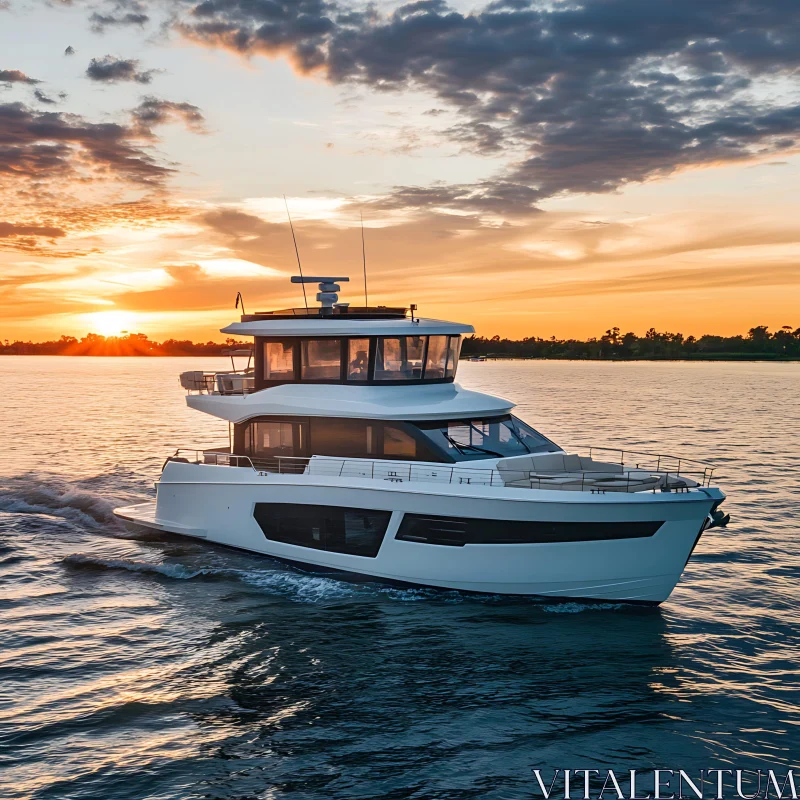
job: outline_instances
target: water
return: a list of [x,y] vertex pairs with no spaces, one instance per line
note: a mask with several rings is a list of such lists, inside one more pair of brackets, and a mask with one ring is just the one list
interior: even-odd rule
[[219,367],[220,359],[120,359],[1,357],[3,404],[0,434],[0,795],[5,799],[329,798],[512,799],[539,796],[532,768],[797,768],[800,733],[798,666],[800,459],[800,364],[530,362],[462,364],[459,380],[469,387],[494,391],[518,401],[521,415],[560,444],[608,443],[714,459],[734,523],[705,534],[671,600],[656,610],[542,602],[352,585],[297,572],[262,559],[172,537],[132,538],[113,521],[112,507],[151,498],[163,459],[179,446],[227,442],[227,425],[186,408],[176,377],[180,370]]

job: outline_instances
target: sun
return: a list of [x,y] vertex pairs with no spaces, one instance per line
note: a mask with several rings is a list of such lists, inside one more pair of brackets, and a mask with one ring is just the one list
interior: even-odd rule
[[97,312],[86,315],[90,326],[90,332],[97,333],[106,337],[118,336],[131,330],[136,322],[136,316],[133,312],[125,311],[116,310],[110,311]]

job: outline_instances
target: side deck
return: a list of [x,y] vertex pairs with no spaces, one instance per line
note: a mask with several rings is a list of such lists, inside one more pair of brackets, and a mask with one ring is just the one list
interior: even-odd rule
[[[404,482],[586,492],[601,494],[612,492],[686,492],[711,486],[713,467],[673,457],[601,448],[590,448],[588,456],[569,455],[564,453],[501,459],[486,459],[484,467],[428,462],[318,456],[302,457],[277,456],[264,459],[257,459],[220,450],[197,450],[179,449],[168,461],[248,469],[260,475],[276,474],[304,475],[388,481],[398,483]],[[593,457],[599,452],[615,454],[619,461],[599,461]]]

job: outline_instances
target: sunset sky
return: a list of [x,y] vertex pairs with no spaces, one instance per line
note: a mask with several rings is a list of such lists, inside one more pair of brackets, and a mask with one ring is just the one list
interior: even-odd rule
[[649,326],[687,334],[743,332],[755,325],[800,327],[800,3],[795,0],[625,0],[371,3],[318,0],[126,0],[115,2],[0,0],[0,340],[138,331],[155,338],[224,339],[217,330],[235,318],[234,297],[241,290],[248,312],[303,304],[288,277],[297,270],[282,195],[289,200],[306,273],[351,275],[341,300],[362,303],[360,213],[365,221],[371,303],[419,305],[421,315],[471,322],[484,335],[587,337],[614,325],[642,334]]

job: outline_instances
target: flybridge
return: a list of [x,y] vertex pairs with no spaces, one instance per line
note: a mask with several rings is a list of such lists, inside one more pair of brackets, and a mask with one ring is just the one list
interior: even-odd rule
[[251,322],[268,319],[311,318],[325,318],[345,316],[350,319],[402,319],[406,317],[408,309],[404,307],[370,306],[355,307],[347,303],[338,303],[339,282],[349,282],[349,277],[305,277],[293,276],[290,281],[295,284],[310,284],[317,283],[319,288],[315,299],[320,303],[319,307],[294,308],[271,311],[263,311],[241,316],[241,322]]

